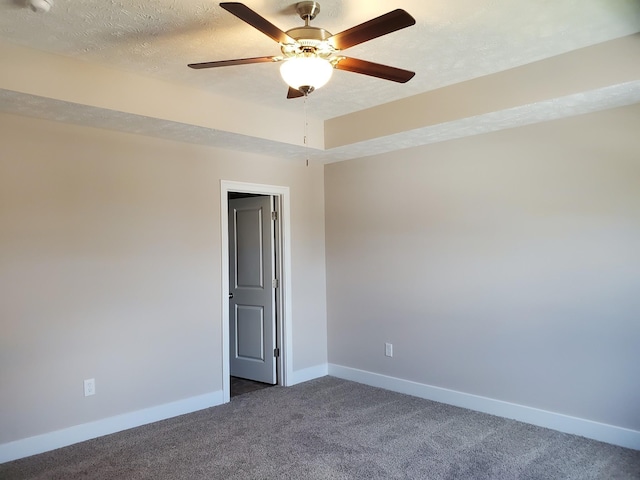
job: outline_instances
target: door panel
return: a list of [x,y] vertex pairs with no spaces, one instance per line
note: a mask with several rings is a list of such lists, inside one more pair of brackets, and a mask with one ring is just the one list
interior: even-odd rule
[[265,361],[264,348],[264,307],[258,306],[236,305],[235,324],[236,340],[235,351],[237,352],[236,357],[240,359],[252,361]]
[[230,375],[272,384],[276,383],[276,365],[274,350],[276,346],[273,277],[274,279],[273,257],[274,225],[271,219],[272,198],[268,196],[229,199],[229,287],[231,296],[229,300],[230,342]]
[[236,248],[235,263],[235,270],[236,278],[235,287],[258,288],[264,288],[264,268],[263,264],[264,260],[263,249],[266,247],[263,244],[263,212],[261,207],[253,208],[235,208],[235,244]]

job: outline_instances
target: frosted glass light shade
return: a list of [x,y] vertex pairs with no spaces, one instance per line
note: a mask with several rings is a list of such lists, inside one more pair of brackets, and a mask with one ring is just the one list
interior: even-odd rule
[[326,84],[332,76],[333,68],[330,62],[324,59],[316,57],[293,57],[283,62],[280,68],[280,72],[283,79],[289,86],[295,89],[300,89],[300,87],[312,87],[316,89],[320,88]]

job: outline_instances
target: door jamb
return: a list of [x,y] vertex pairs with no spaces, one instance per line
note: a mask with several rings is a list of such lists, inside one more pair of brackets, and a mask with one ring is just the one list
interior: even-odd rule
[[278,224],[280,240],[280,269],[281,273],[279,281],[280,297],[280,308],[276,319],[277,325],[278,344],[280,348],[280,356],[277,360],[278,364],[278,385],[289,386],[292,378],[292,339],[291,316],[292,309],[291,280],[290,213],[290,200],[289,187],[221,180],[221,216],[221,250],[222,292],[221,296],[222,312],[222,369],[223,403],[230,402],[229,337],[229,304],[228,300],[229,288],[228,200],[228,192],[237,192],[258,194],[274,196],[279,203],[279,220]]

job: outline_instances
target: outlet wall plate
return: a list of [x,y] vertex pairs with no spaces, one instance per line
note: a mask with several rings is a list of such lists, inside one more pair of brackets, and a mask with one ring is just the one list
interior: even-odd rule
[[95,395],[96,391],[95,390],[95,379],[85,379],[84,382],[84,396],[90,396]]

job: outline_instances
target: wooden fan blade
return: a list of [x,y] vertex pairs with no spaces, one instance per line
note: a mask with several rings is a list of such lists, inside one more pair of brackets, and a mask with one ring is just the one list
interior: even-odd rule
[[332,36],[329,40],[336,49],[343,50],[353,46],[413,25],[417,22],[412,16],[402,9],[397,9],[388,13],[351,28]]
[[291,87],[290,86],[287,95],[287,99],[298,98],[302,97],[305,95],[300,91]]
[[295,43],[295,40],[288,35],[283,31],[271,23],[263,17],[242,3],[236,2],[222,2],[220,6],[237,17],[255,28],[279,43],[285,44],[290,43]]
[[339,61],[335,63],[335,69],[342,70],[367,75],[375,77],[400,83],[405,83],[415,76],[415,72],[375,63],[348,57],[342,57]]
[[188,67],[195,69],[199,69],[228,66],[248,64],[259,63],[271,62],[275,62],[280,61],[283,57],[266,56],[260,57],[228,60],[208,62],[188,64]]

